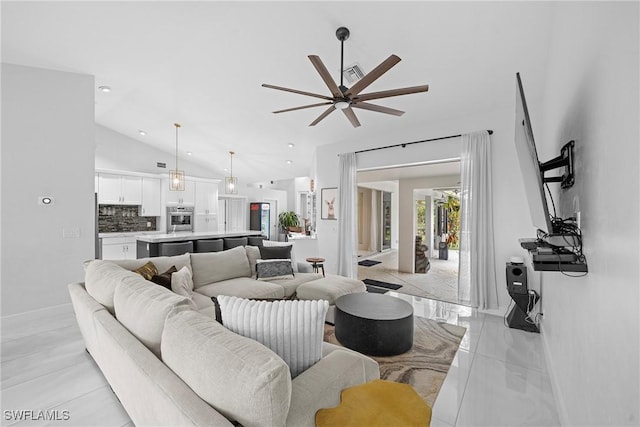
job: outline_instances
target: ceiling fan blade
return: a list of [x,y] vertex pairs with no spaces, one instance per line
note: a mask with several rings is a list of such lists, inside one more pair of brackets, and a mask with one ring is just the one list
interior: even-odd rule
[[361,125],[351,107],[349,107],[342,110],[345,115],[354,127],[358,127]]
[[334,97],[341,98],[344,96],[342,92],[338,87],[320,58],[316,55],[309,55],[308,57],[314,66],[329,89]]
[[327,110],[326,110],[308,126],[314,126],[317,124],[327,116],[334,111],[335,111],[335,109],[332,104]]
[[400,110],[394,109],[387,107],[371,104],[363,102],[353,103],[351,105],[352,108],[358,108],[392,115],[399,116],[403,115],[405,112]]
[[327,96],[298,90],[267,84],[262,84],[262,87],[268,88],[285,91],[299,94],[309,96],[315,97],[328,100],[332,102],[333,98]]
[[384,61],[358,81],[344,94],[348,97],[352,97],[358,94],[394,66],[402,60],[396,55],[392,55]]
[[373,92],[356,96],[352,98],[353,102],[360,102],[369,100],[374,99],[379,99],[389,97],[411,94],[416,93],[424,92],[428,91],[429,87],[428,85],[420,85],[422,86],[417,86],[398,89],[389,90],[377,92]]
[[322,102],[324,103],[319,103],[313,104],[297,107],[290,108],[276,111],[273,111],[273,113],[280,113],[298,110],[316,107],[325,105],[329,105],[333,103],[331,102]]

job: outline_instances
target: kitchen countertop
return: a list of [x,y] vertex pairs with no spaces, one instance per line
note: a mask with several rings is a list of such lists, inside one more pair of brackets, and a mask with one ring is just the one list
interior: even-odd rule
[[98,234],[98,238],[105,238],[126,237],[135,237],[143,235],[154,235],[163,234],[163,231],[151,230],[152,231],[147,231],[125,232],[103,232]]
[[137,233],[136,237],[138,241],[149,243],[153,243],[174,242],[214,238],[249,236],[258,236],[262,234],[260,231],[252,230],[223,233],[217,232],[181,232],[160,234],[156,233],[152,234],[147,234]]

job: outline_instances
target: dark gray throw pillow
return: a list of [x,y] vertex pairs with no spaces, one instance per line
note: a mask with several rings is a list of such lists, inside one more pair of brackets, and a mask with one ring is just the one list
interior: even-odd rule
[[294,278],[293,268],[290,259],[259,259],[256,264],[257,280],[268,280],[279,279]]
[[291,252],[292,248],[291,244],[286,246],[263,246],[259,247],[261,259],[265,260],[272,259],[291,259]]
[[168,270],[161,274],[157,274],[152,276],[150,280],[151,281],[168,289],[171,290],[171,277],[173,273],[177,272],[176,266],[171,266]]

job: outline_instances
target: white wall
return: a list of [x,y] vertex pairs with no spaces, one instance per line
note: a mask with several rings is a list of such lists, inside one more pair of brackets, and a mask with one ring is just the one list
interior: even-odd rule
[[533,107],[544,112],[542,131],[536,134],[541,160],[556,156],[563,144],[572,139],[576,141],[576,185],[556,195],[556,202],[563,217],[571,216],[575,210],[580,210],[585,252],[588,258],[589,274],[582,278],[570,278],[558,273],[543,273],[543,319],[542,330],[562,420],[565,425],[640,425],[639,280],[639,148],[639,6],[638,2],[620,3],[587,3],[558,3],[550,56],[544,102]]
[[[6,64],[2,64],[2,261],[2,316],[8,315],[69,302],[66,284],[84,280],[82,261],[94,258],[94,90],[94,76],[60,72]],[[39,206],[38,196],[50,196],[55,200],[52,206]]]

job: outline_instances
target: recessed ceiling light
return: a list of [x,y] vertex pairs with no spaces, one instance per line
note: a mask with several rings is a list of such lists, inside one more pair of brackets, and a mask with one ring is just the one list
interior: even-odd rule
[[293,148],[295,145],[296,144],[290,143],[289,142],[287,146],[290,148]]
[[224,168],[223,170],[224,172],[228,172],[228,168]]
[[97,88],[101,91],[106,93],[111,91],[111,87],[107,86],[100,86]]
[[288,164],[292,164],[294,162],[291,160],[286,160],[287,165]]
[[192,156],[193,153],[190,151],[189,150],[186,154],[189,156]]
[[140,130],[138,131],[141,136],[146,136],[146,132],[144,130]]

